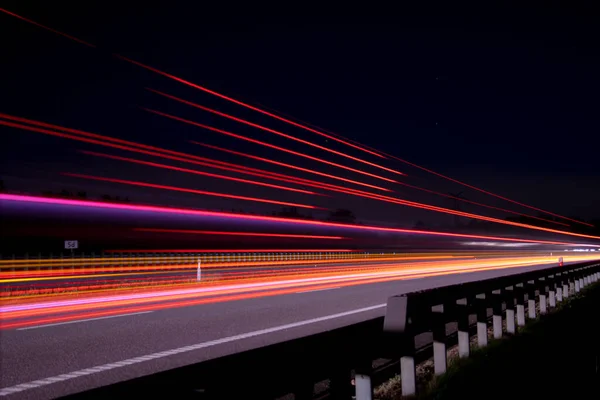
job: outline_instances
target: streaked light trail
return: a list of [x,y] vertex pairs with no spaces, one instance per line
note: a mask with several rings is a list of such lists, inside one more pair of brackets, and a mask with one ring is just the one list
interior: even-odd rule
[[118,183],[129,185],[174,191],[190,193],[194,194],[211,196],[234,199],[266,203],[311,209],[320,209],[320,207],[295,203],[285,202],[267,199],[242,196],[229,194],[205,191],[194,189],[155,184],[144,182],[126,180],[114,178],[110,178],[65,172],[62,175],[85,179],[109,182]]
[[176,116],[170,114],[155,110],[142,107],[146,111],[174,120],[198,127],[249,142],[298,156],[346,170],[378,179],[393,183],[398,181],[384,177],[350,167],[323,159],[298,152],[258,140],[203,124]]
[[[124,204],[90,201],[62,199],[34,196],[28,196],[5,194],[0,194],[0,200],[10,201],[64,205],[69,205],[81,207],[91,207],[139,211],[148,211],[186,215],[213,216],[259,221],[270,221],[290,224],[335,227],[366,231],[373,231],[449,237],[481,239],[531,243],[573,245],[573,243],[553,241],[521,239],[480,235],[475,235],[430,231],[403,229],[364,225],[357,225],[310,220],[290,219],[278,217],[256,216],[251,216],[240,214],[209,211],[203,211],[191,209],[170,207],[137,205]],[[557,231],[565,235],[595,239],[600,241],[600,237]]]
[[212,235],[242,236],[257,237],[274,237],[287,238],[310,239],[331,239],[333,240],[348,239],[340,236],[307,235],[294,234],[274,233],[242,232],[209,231],[207,230],[193,230],[173,229],[151,228],[134,228],[133,231],[164,233],[178,233],[189,234]]
[[[446,176],[395,156],[379,151],[373,151],[368,148],[358,146],[358,142],[342,140],[340,135],[329,135],[315,129],[269,112],[214,91],[147,65],[118,54],[112,54],[116,57],[130,63],[186,85],[252,110],[325,137],[382,158],[386,156],[451,181],[497,198],[550,215],[577,223],[593,227],[593,225],[563,216],[510,199],[476,187]],[[91,47],[95,46],[77,38],[41,24],[4,9],[0,8],[0,11],[34,25],[63,36],[80,43]]]
[[202,110],[249,126],[293,140],[346,158],[399,175],[406,175],[403,173],[368,161],[331,149],[319,145],[306,140],[295,137],[276,130],[224,113],[180,98],[160,91],[149,88],[147,90],[165,97],[179,102]]
[[305,190],[277,185],[256,181],[216,174],[172,166],[168,165],[128,158],[89,151],[81,151],[82,153],[95,156],[118,160],[133,163],[177,171],[216,178],[251,184],[261,186],[307,194],[316,195],[321,195],[323,194]]
[[[41,133],[49,135],[113,148],[180,161],[213,168],[231,171],[271,179],[293,183],[297,183],[301,180],[305,182],[311,182],[321,188],[322,183],[272,172],[211,159],[194,155],[156,147],[84,131],[60,126],[6,114],[0,113],[0,118],[8,119],[8,121],[0,120],[0,125]],[[329,177],[350,183],[375,189],[389,192],[389,189],[329,174]],[[80,136],[39,128],[40,127],[49,128],[75,134]],[[30,126],[11,122],[16,121],[34,125]]]

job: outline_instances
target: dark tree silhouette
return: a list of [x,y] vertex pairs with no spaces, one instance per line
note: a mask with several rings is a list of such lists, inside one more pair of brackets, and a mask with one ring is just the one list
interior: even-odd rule
[[[463,195],[463,191],[456,193],[448,193],[448,194],[453,197],[451,198],[452,202],[452,209],[456,211],[462,212],[463,211],[461,203],[462,198],[463,199],[467,200],[466,199]],[[456,227],[460,227],[462,224],[460,223],[460,219],[461,217],[455,214],[454,219],[454,223]]]
[[347,209],[338,209],[336,210],[331,212],[328,219],[330,221],[350,223],[354,223],[356,221],[356,217],[353,212]]

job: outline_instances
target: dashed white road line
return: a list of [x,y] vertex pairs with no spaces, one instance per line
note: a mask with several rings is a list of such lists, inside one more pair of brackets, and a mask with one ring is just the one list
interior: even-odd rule
[[71,324],[90,321],[100,320],[112,318],[116,318],[135,315],[151,313],[154,311],[145,311],[141,312],[129,313],[124,314],[109,316],[93,318],[84,319],[65,322],[45,324],[20,328],[16,330],[27,330],[54,326],[61,325]]
[[116,362],[97,366],[52,377],[45,378],[0,389],[0,397],[6,396],[23,391],[73,379],[79,377],[143,362],[197,350],[262,335],[338,318],[382,308],[386,307],[386,303],[325,316],[250,332],[183,347],[160,352]]

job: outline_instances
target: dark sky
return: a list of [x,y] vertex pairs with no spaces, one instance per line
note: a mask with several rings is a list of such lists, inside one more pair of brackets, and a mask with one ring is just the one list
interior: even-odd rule
[[[150,87],[269,126],[338,150],[346,149],[310,133],[297,130],[110,57],[113,51],[250,103],[274,109],[432,169],[498,193],[555,212],[588,219],[599,218],[600,178],[598,127],[600,64],[598,15],[590,8],[526,8],[448,9],[431,6],[424,10],[310,9],[297,5],[287,9],[245,9],[235,6],[217,10],[199,2],[179,7],[172,2],[140,8],[117,3],[34,2],[34,6],[10,1],[5,8],[99,46],[92,49],[0,13],[2,55],[0,111],[26,117],[210,157],[222,155],[188,143],[192,139],[272,158],[274,153],[146,113],[139,106],[150,107],[330,159],[336,158],[277,137],[256,132],[151,94],[143,88]],[[197,187],[190,177],[172,172],[145,169],[81,155],[74,150],[85,149],[115,154],[112,150],[0,127],[3,163],[1,172],[7,185],[55,189],[63,186],[84,187],[90,183],[60,177],[62,171],[134,178],[180,186]],[[325,201],[324,207],[348,206],[364,220],[421,219],[422,213],[401,207],[387,208],[357,200]],[[464,189],[397,162],[387,165],[409,174],[408,183],[448,193]],[[274,195],[259,189],[201,181],[204,189],[267,197]],[[398,187],[401,197],[443,206],[453,203]],[[464,197],[515,210],[530,211],[465,189]],[[160,202],[190,205],[186,195],[161,194]],[[237,206],[207,198],[205,208],[252,208],[245,204]],[[279,160],[319,169],[318,164],[280,155]],[[503,217],[502,213],[466,206],[467,211]],[[105,192],[131,193],[120,185],[108,184]],[[149,191],[136,189],[130,197],[144,202]],[[288,201],[306,200],[284,194],[275,197]],[[362,152],[348,153],[375,161]],[[251,164],[259,168],[271,169],[265,164]],[[329,173],[341,171],[324,166]]]

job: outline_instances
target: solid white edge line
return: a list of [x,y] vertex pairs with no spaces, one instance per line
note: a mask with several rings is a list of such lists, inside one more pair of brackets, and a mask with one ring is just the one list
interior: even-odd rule
[[6,396],[15,393],[52,384],[55,378],[57,382],[77,378],[79,373],[85,371],[85,375],[89,375],[100,372],[146,361],[146,360],[155,359],[197,350],[235,341],[302,326],[347,316],[386,307],[386,303],[358,309],[292,323],[227,337],[197,344],[151,354],[106,364],[81,370],[63,374],[53,377],[48,377],[33,381],[19,384],[13,386],[0,389],[0,397]]
[[101,320],[105,319],[123,317],[127,316],[143,314],[151,313],[154,311],[145,311],[141,312],[130,313],[117,315],[101,317],[84,319],[79,320],[48,324],[40,325],[18,328],[15,330],[28,330],[48,327],[62,325],[71,324],[90,321]]

